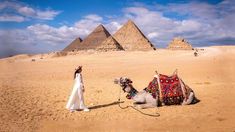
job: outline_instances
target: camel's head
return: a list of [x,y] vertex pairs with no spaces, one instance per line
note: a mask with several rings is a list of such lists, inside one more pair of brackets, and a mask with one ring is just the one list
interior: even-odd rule
[[132,89],[132,83],[131,79],[130,79],[126,77],[119,77],[121,78],[116,78],[114,81],[115,84],[118,84],[122,87],[123,91],[129,93]]

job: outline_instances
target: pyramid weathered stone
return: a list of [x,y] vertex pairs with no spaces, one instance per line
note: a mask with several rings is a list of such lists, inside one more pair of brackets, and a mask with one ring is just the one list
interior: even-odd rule
[[167,48],[167,49],[180,50],[178,49],[185,50],[192,50],[193,49],[190,43],[188,43],[185,39],[180,37],[177,37],[173,39],[169,44]]
[[110,34],[101,23],[99,26],[95,28],[95,30],[88,35],[83,41],[81,44],[80,50],[84,50],[95,49],[101,44],[101,42],[108,38],[110,35]]
[[101,51],[113,51],[124,50],[122,46],[111,36],[110,36],[102,42],[96,49],[96,50]]
[[155,50],[156,48],[154,46],[145,36],[140,30],[134,23],[133,21],[129,20],[128,21],[128,22],[121,27],[113,36],[122,47],[126,50]]
[[80,37],[76,38],[73,42],[72,40],[72,43],[70,44],[61,51],[65,52],[72,51],[79,50],[79,49],[81,45],[82,39]]

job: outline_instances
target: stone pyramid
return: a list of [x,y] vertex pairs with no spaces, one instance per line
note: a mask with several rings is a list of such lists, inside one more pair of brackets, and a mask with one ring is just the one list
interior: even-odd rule
[[179,50],[177,49],[188,50],[192,50],[193,49],[191,45],[191,44],[188,43],[185,39],[180,37],[177,37],[173,39],[169,44],[167,48],[168,49]]
[[70,44],[61,51],[65,52],[79,50],[82,40],[79,36],[78,38],[77,38],[73,41],[72,42],[71,44]]
[[113,36],[117,41],[124,49],[125,50],[155,50],[156,48],[154,46],[145,36],[140,30],[134,23],[133,21],[129,20],[127,20],[129,21],[117,31]]
[[124,50],[122,46],[111,36],[110,36],[102,42],[96,49],[96,50],[101,51],[113,51]]
[[95,30],[88,35],[83,41],[81,44],[81,50],[83,50],[96,49],[101,43],[103,41],[109,37],[110,35],[110,34],[101,23],[99,26],[95,28]]

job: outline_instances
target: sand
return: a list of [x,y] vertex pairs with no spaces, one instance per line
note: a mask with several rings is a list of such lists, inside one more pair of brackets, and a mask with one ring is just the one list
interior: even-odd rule
[[[42,132],[59,131],[144,131],[216,131],[220,132],[225,131],[235,131],[235,76],[235,56],[235,46],[218,46],[214,47],[204,47],[204,51],[199,50],[199,57],[193,57],[193,51],[174,51],[162,49],[154,51],[145,51],[147,52],[135,51],[131,52],[117,51],[101,53],[85,53],[60,57],[50,57],[52,54],[36,55],[33,56],[23,55],[0,60],[0,131],[38,131]],[[195,91],[196,96],[202,101],[194,105],[182,106],[167,106],[142,110],[144,112],[152,114],[159,112],[161,117],[151,117],[143,115],[130,108],[121,110],[116,102],[119,96],[120,87],[113,83],[114,78],[122,76],[128,76],[133,80],[133,84],[138,90],[142,90],[153,79],[154,71],[165,74],[170,74],[177,68],[180,77]],[[86,105],[92,110],[89,112],[79,111],[72,113],[64,109],[73,85],[73,76],[74,68],[78,65],[83,65],[83,74],[86,92],[84,93]],[[132,101],[125,98],[126,93],[121,93],[122,106],[132,105]]]

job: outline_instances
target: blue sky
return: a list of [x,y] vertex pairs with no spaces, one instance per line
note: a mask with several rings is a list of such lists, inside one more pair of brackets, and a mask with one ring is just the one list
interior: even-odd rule
[[51,0],[39,1],[31,0],[11,1],[0,1],[0,58],[3,57],[20,53],[42,53],[61,50],[73,40],[77,37],[85,38],[95,27],[101,23],[106,27],[111,34],[118,30],[128,19],[132,19],[137,25],[156,47],[164,48],[171,41],[173,37],[185,37],[193,46],[228,45],[235,44],[235,1],[231,0],[177,0],[94,0],[88,0],[84,1],[80,0],[63,0],[57,1]]

